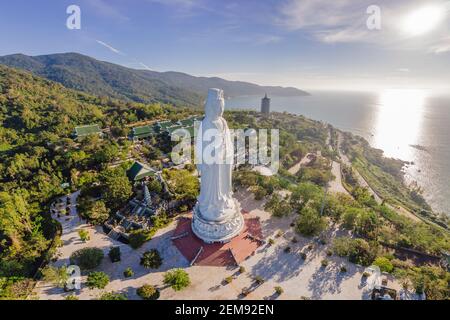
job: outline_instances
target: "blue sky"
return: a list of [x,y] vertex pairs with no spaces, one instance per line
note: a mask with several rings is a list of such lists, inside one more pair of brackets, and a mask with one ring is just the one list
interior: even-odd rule
[[[259,84],[293,86],[308,89],[321,88],[350,89],[376,89],[386,87],[423,87],[450,89],[450,2],[442,0],[366,0],[238,0],[43,0],[35,1],[16,0],[0,2],[0,55],[19,53],[34,55],[62,52],[79,52],[100,59],[134,68],[147,68],[159,71],[181,71],[196,75],[217,76],[233,80],[253,81]],[[425,33],[418,35],[405,29],[406,19],[417,11],[430,6],[440,9],[439,17],[419,15],[412,22],[420,25],[427,24],[419,19],[435,21]],[[81,7],[81,30],[66,29],[67,8],[71,3]],[[381,10],[381,30],[367,30],[367,6],[377,4]]]

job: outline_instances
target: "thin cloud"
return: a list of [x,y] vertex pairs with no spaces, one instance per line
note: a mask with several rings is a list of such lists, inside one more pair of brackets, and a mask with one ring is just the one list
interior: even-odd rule
[[[119,55],[124,56],[128,56],[125,53],[117,49],[101,40],[96,40],[97,43],[103,46],[113,52]],[[129,58],[133,61],[132,64],[133,65],[138,65],[149,71],[152,71],[151,68],[144,63],[132,57]]]
[[150,2],[160,3],[161,4],[175,6],[180,7],[193,7],[197,5],[199,5],[199,1],[191,0],[147,0]]
[[142,62],[138,62],[139,64],[140,65],[145,69],[149,71],[152,71],[147,65]]
[[[423,6],[423,2],[419,0],[399,0],[395,2],[383,0],[374,3],[373,0],[363,0],[359,1],[345,0],[285,0],[278,8],[278,15],[275,19],[276,24],[290,31],[301,31],[321,42],[328,43],[342,43],[361,42],[383,44],[393,46],[401,41],[409,40],[399,32],[399,20],[413,8],[419,8]],[[366,10],[370,6],[375,4],[379,6],[381,10],[381,30],[368,30],[366,23],[369,16]],[[435,52],[447,51],[447,46],[433,48]],[[445,0],[431,0],[429,4],[443,4]]]
[[374,34],[366,28],[366,9],[370,5],[369,1],[361,1],[356,6],[354,1],[344,0],[337,0],[333,1],[323,0],[290,0],[281,5],[279,11],[281,15],[275,22],[290,31],[303,30],[312,35],[321,42],[330,43],[369,41]]
[[438,54],[442,54],[450,52],[450,37],[446,38],[440,40],[438,44],[436,44],[430,47],[429,52],[431,53]]
[[281,41],[282,39],[282,37],[273,35],[262,35],[264,36],[256,37],[255,40],[255,44],[260,45],[264,45],[268,44],[277,43]]
[[123,21],[128,21],[129,19],[128,17],[124,15],[120,9],[110,3],[109,3],[104,0],[90,0],[85,2],[94,9],[96,14],[104,16],[110,18]]
[[242,43],[254,45],[267,45],[281,42],[283,39],[282,37],[275,35],[266,34],[260,35],[261,34],[253,35],[255,34],[251,34],[249,35],[245,35],[237,37],[233,37],[233,41],[238,43]]
[[117,54],[124,56],[125,54],[119,50],[108,44],[100,40],[96,40],[97,43],[105,47],[111,51]]

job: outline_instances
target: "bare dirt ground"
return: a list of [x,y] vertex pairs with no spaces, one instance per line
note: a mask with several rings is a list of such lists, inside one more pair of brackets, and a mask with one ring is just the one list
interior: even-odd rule
[[311,155],[311,153],[308,153],[296,164],[289,169],[288,170],[289,173],[295,175],[301,168],[303,166],[309,163],[310,161],[311,160],[307,157]]
[[[235,195],[240,202],[243,210],[249,211],[251,215],[260,217],[263,235],[266,240],[270,238],[276,240],[274,245],[265,244],[241,264],[247,271],[240,275],[238,268],[197,266],[189,267],[189,263],[175,247],[170,239],[176,226],[176,221],[157,232],[153,239],[137,250],[109,238],[98,228],[87,226],[75,216],[68,220],[63,219],[64,229],[62,238],[64,245],[59,251],[59,257],[54,265],[64,265],[74,251],[84,247],[97,247],[103,249],[105,258],[98,270],[106,272],[110,277],[111,281],[104,290],[91,290],[84,286],[75,293],[80,299],[97,299],[102,292],[121,292],[126,294],[129,299],[140,299],[136,294],[136,289],[144,284],[156,285],[161,291],[161,299],[300,299],[304,297],[312,299],[367,299],[366,284],[362,276],[364,268],[350,263],[344,259],[335,256],[327,257],[326,253],[330,244],[321,245],[316,240],[301,237],[294,233],[290,225],[295,216],[278,219],[263,210],[263,201],[255,201],[252,194],[243,190]],[[163,281],[164,272],[173,268],[183,268],[188,272],[191,280],[191,286],[178,292],[164,286]],[[163,257],[163,265],[158,270],[146,269],[139,264],[142,253],[153,248],[158,249]],[[35,289],[40,299],[61,299],[73,293],[65,293],[63,289],[57,288],[50,284],[40,282]],[[112,264],[106,254],[112,246],[121,246],[122,260]],[[78,231],[81,227],[90,230],[91,240],[86,243],[79,240]],[[347,232],[332,226],[326,235],[329,239]],[[124,278],[123,271],[129,267],[133,268],[134,276],[130,278]],[[280,286],[285,290],[281,296],[275,295],[274,286]],[[265,280],[263,284],[257,285],[254,280],[254,276],[260,276]],[[396,288],[400,286],[387,275],[390,280],[388,286]],[[229,284],[225,284],[224,279],[230,275],[235,279]],[[321,266],[321,261],[326,258],[330,262],[326,268]],[[241,296],[242,288],[247,288],[250,293],[245,297]],[[304,252],[308,255],[304,261],[299,252]],[[347,272],[341,272],[341,266],[346,266]],[[290,252],[284,252],[287,246],[291,247]],[[281,229],[283,236],[277,236]],[[297,243],[291,242],[295,236]],[[87,278],[83,275],[82,282]]]

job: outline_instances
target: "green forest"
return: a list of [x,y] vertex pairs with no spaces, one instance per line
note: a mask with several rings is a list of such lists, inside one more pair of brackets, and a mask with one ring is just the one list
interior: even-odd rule
[[89,137],[79,143],[74,141],[71,136],[75,126],[82,124],[99,124],[103,128],[110,128],[112,134],[126,137],[128,130],[127,124],[146,119],[168,118],[176,119],[192,112],[187,109],[177,108],[162,104],[143,104],[96,97],[68,89],[59,84],[8,67],[0,66],[0,257],[0,277],[32,277],[47,253],[59,229],[48,214],[51,200],[68,192],[60,186],[64,183],[70,183],[74,189],[91,182],[99,177],[107,177],[108,173],[102,165],[121,152],[125,154],[130,142],[123,140],[119,143],[105,139],[101,141],[96,137]]

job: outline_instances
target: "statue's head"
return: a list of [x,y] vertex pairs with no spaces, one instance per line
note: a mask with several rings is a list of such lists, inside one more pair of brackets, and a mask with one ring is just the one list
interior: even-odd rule
[[205,118],[206,118],[212,121],[223,115],[224,109],[224,103],[223,90],[214,88],[212,88],[208,90],[208,95],[205,106]]

